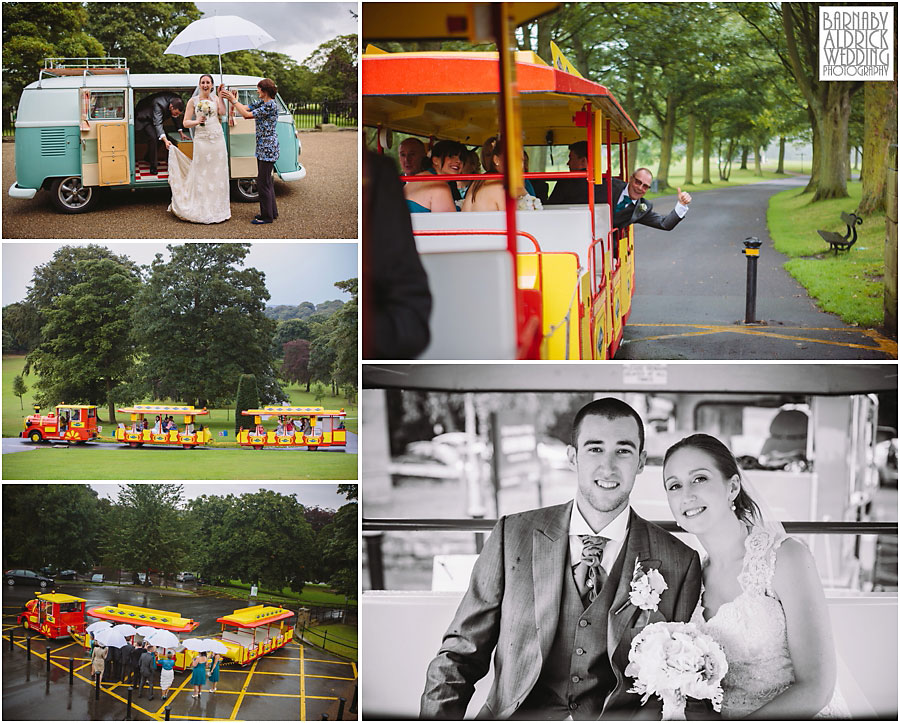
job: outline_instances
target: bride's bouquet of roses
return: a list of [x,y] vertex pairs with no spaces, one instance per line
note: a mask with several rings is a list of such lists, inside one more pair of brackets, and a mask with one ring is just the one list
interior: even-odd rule
[[721,646],[691,623],[656,622],[646,627],[633,639],[625,674],[635,679],[635,686],[628,691],[643,695],[642,705],[654,694],[663,700],[662,720],[684,720],[684,710],[687,697],[711,700],[714,709],[720,712],[723,694],[721,683],[728,670],[728,665]]
[[206,120],[217,114],[216,105],[210,100],[204,99],[197,102],[196,109],[197,114],[200,119],[200,125],[205,125]]

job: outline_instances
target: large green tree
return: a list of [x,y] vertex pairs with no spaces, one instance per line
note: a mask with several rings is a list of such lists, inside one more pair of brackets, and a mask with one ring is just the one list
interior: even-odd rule
[[300,592],[314,570],[316,559],[314,532],[305,518],[305,510],[294,496],[283,495],[270,489],[256,493],[222,498],[201,497],[192,501],[190,521],[195,537],[192,552],[202,572],[212,577],[238,579],[247,583],[257,583],[277,589],[287,586]]
[[242,268],[251,245],[247,243],[193,243],[179,246],[166,246],[172,256],[168,262],[158,253],[150,267],[147,281],[139,297],[139,307],[153,309],[153,314],[138,314],[134,323],[143,356],[141,376],[153,398],[167,398],[200,406],[226,403],[233,400],[239,377],[242,373],[255,374],[261,401],[268,402],[283,399],[285,395],[276,379],[269,348],[276,323],[264,315],[265,302],[269,297],[263,273],[254,268]]
[[[114,391],[118,385],[129,380],[133,366],[134,346],[131,333],[133,301],[140,287],[140,280],[134,263],[111,255],[105,257],[76,260],[63,271],[70,284],[55,294],[43,297],[40,313],[44,319],[41,344],[27,356],[26,371],[33,367],[38,374],[36,400],[44,406],[62,402],[108,404],[110,421],[115,423]],[[47,266],[56,265],[67,253],[64,246]],[[33,298],[38,299],[38,283],[31,290]]]
[[85,570],[99,557],[95,546],[99,523],[97,494],[86,484],[4,484],[2,489],[3,509],[3,553],[4,567],[21,567],[33,569],[50,566],[60,569],[70,568]]
[[358,540],[358,504],[354,501],[342,506],[335,515],[333,521],[322,529],[319,534],[319,546],[325,571],[328,576],[328,583],[335,591],[348,597],[356,597],[358,586],[357,582],[358,556],[359,545]]
[[188,538],[183,507],[183,486],[174,484],[151,483],[120,485],[117,502],[119,510],[116,516],[117,526],[107,530],[109,545],[117,550],[115,557],[122,567],[137,571],[145,571],[148,575],[151,569],[169,572],[176,570],[183,564],[187,550]]
[[355,101],[357,97],[358,76],[357,72],[358,60],[358,36],[354,34],[340,36],[321,44],[302,64],[315,73],[314,85],[311,91],[313,100],[336,100]]
[[2,310],[3,353],[28,353],[39,345],[41,337],[41,329],[43,321],[35,305],[27,301],[6,305]]

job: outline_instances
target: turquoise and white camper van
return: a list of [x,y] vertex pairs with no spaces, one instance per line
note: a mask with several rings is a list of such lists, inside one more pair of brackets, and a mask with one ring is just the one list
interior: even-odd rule
[[[94,208],[100,188],[150,188],[168,184],[166,154],[161,152],[157,175],[149,175],[149,165],[143,160],[146,150],[145,141],[134,136],[134,108],[141,99],[163,90],[178,93],[187,102],[198,83],[199,74],[130,74],[125,58],[47,58],[38,80],[24,88],[18,107],[15,142],[16,182],[8,189],[11,197],[32,199],[40,189],[49,191],[54,205],[62,213],[84,213]],[[255,120],[235,116],[234,125],[224,124],[234,199],[248,201],[256,200]],[[304,179],[306,171],[300,162],[301,143],[291,115],[279,95],[278,137],[281,151],[274,170],[282,182]],[[238,92],[240,102],[247,104],[257,100],[256,86],[261,77],[224,74],[224,85]],[[174,129],[169,135],[189,157],[193,144],[181,140]]]

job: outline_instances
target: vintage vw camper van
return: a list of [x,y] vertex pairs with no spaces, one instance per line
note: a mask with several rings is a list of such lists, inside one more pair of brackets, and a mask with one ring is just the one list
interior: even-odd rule
[[[199,74],[131,74],[124,58],[47,58],[38,80],[24,88],[18,107],[15,144],[16,182],[8,189],[11,197],[30,199],[41,189],[49,191],[55,208],[64,213],[84,213],[94,208],[100,188],[138,188],[167,186],[167,154],[161,148],[158,173],[152,176],[145,160],[146,140],[135,136],[134,110],[139,101],[160,91],[176,92],[187,102],[198,83]],[[256,200],[255,120],[235,116],[234,125],[224,124],[234,199],[248,201]],[[299,159],[301,144],[292,116],[279,95],[278,136],[281,156],[275,165],[275,172],[282,181],[297,181],[307,174]],[[224,74],[224,85],[238,92],[239,99],[244,105],[257,100],[256,86],[261,77]],[[182,141],[169,120],[164,127],[189,157],[193,151],[191,142]],[[220,76],[214,75],[217,86]]]

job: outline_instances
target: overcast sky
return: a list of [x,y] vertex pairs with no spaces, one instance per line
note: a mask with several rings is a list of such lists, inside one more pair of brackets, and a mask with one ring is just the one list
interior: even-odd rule
[[[345,496],[337,494],[337,484],[299,484],[291,483],[281,484],[273,483],[265,485],[253,484],[221,484],[199,483],[183,483],[184,497],[188,500],[204,495],[225,496],[232,493],[236,496],[247,493],[255,493],[262,489],[270,489],[284,495],[294,495],[301,504],[308,507],[319,507],[336,510],[348,502]],[[89,484],[101,497],[116,500],[119,492],[119,484]]]
[[271,35],[276,41],[259,48],[263,50],[284,53],[302,62],[321,44],[338,36],[358,33],[358,20],[353,16],[359,12],[357,2],[286,2],[282,3],[254,2],[195,2],[196,6],[205,16],[220,15],[236,15],[254,23]]
[[[329,300],[350,301],[350,295],[334,287],[334,282],[357,277],[357,243],[298,243],[254,242],[244,266],[251,266],[265,273],[266,285],[271,296],[268,305],[297,305],[304,300],[317,304]],[[165,243],[127,242],[108,243],[100,241],[69,242],[25,243],[4,242],[2,246],[2,305],[23,301],[32,279],[34,267],[50,261],[55,251],[62,245],[85,245],[92,243],[103,245],[118,255],[126,255],[138,264],[149,264],[157,253],[162,253],[165,260],[169,258]]]

